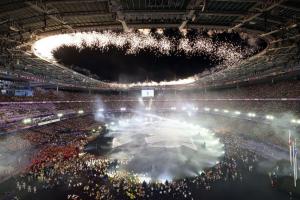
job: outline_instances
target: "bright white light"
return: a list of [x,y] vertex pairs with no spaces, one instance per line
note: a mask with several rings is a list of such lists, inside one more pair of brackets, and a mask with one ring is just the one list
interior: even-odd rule
[[195,111],[198,111],[198,107],[193,107],[194,112]]
[[138,31],[145,35],[149,35],[151,30],[152,29],[138,29]]
[[257,115],[254,113],[248,113],[247,115],[250,117],[255,117]]
[[184,111],[185,109],[186,111],[186,107],[184,105],[181,109]]
[[271,120],[275,119],[274,118],[274,116],[270,115],[266,115],[266,119]]
[[137,175],[137,177],[140,183],[147,182],[145,183],[150,183],[151,181],[151,177],[149,177],[145,175]]
[[23,118],[23,123],[26,124],[30,124],[32,122],[31,118],[25,118],[24,120]]
[[206,107],[203,109],[208,112],[209,110],[210,112],[210,108]]
[[150,107],[146,107],[145,110],[150,111],[152,109]]
[[297,120],[296,119],[292,119],[291,122],[292,123],[297,123]]
[[214,111],[217,112],[220,110],[216,108],[215,107]]
[[226,110],[223,110],[224,113],[228,113],[229,111],[225,109]]
[[121,106],[120,111],[126,111],[126,107],[122,107]]
[[57,115],[60,119],[63,115],[63,113],[58,113]]
[[98,111],[99,112],[103,112],[105,110],[103,108],[99,108]]
[[178,108],[175,107],[171,107],[171,110],[176,110]]
[[236,115],[240,115],[242,113],[239,111],[235,111],[234,114]]
[[83,110],[79,110],[78,113],[79,114],[83,114],[85,112]]
[[298,124],[300,124],[300,119],[299,119],[295,122]]

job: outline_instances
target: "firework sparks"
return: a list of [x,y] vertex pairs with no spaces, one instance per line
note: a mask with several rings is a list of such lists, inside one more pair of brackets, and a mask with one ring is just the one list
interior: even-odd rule
[[[175,52],[179,52],[183,53],[187,56],[195,56],[203,54],[210,55],[215,59],[221,61],[221,65],[217,66],[221,69],[231,67],[241,62],[241,61],[255,52],[255,47],[243,48],[238,45],[234,45],[230,43],[213,41],[211,38],[199,37],[190,39],[185,36],[178,41],[176,41],[164,35],[160,29],[159,32],[159,37],[155,37],[155,35],[149,31],[145,30],[141,30],[136,32],[121,32],[119,33],[111,31],[97,32],[87,32],[67,34],[60,34],[46,37],[35,42],[32,48],[33,52],[39,57],[52,63],[56,63],[53,53],[54,51],[63,45],[70,46],[75,46],[81,50],[86,47],[94,47],[99,49],[105,51],[111,46],[114,46],[118,48],[122,48],[126,47],[126,54],[136,54],[145,49],[151,49],[158,55],[169,55]],[[131,84],[119,84],[115,83],[114,86],[124,87],[145,86],[175,85],[182,84],[189,84],[194,82],[199,79],[199,75],[195,75],[195,76],[184,79],[174,81],[162,82],[133,83]]]

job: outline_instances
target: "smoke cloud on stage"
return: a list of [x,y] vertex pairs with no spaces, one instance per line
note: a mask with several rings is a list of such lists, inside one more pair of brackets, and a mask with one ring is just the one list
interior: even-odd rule
[[33,152],[32,147],[32,146],[29,141],[23,139],[19,136],[15,134],[10,134],[12,135],[0,136],[0,181],[17,173],[25,166],[29,163],[31,153]]
[[152,181],[162,181],[199,175],[203,170],[216,164],[224,152],[224,146],[214,134],[213,132],[200,126],[191,124],[186,122],[168,118],[161,117],[156,115],[149,114],[147,115],[136,115],[130,118],[120,118],[110,123],[108,137],[113,137],[112,151],[109,156],[111,159],[115,159],[123,161],[120,169],[140,175],[140,177],[147,177]]

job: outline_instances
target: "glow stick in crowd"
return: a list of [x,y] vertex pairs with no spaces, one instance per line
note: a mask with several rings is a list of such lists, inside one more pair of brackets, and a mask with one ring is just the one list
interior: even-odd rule
[[289,129],[289,131],[289,136],[288,141],[289,149],[290,163],[292,167],[293,165],[292,150],[291,133]]
[[298,172],[297,167],[297,154],[296,143],[296,139],[295,139],[293,147],[294,147],[293,150],[293,157],[294,171],[294,185],[296,188],[297,176],[297,170]]

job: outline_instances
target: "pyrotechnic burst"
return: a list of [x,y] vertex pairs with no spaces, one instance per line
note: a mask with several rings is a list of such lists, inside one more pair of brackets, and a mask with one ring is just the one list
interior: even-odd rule
[[[253,46],[249,47],[244,47],[227,42],[222,42],[214,40],[210,37],[198,36],[191,38],[187,36],[183,36],[178,40],[166,36],[161,31],[154,33],[149,31],[123,32],[105,31],[103,32],[87,32],[67,34],[59,34],[43,38],[34,43],[33,48],[33,52],[39,57],[45,60],[55,63],[56,61],[53,55],[54,51],[63,45],[70,46],[75,46],[81,50],[88,47],[98,48],[103,51],[107,51],[112,46],[126,49],[126,54],[137,54],[142,50],[148,49],[154,52],[158,56],[163,55],[178,54],[182,55],[182,53],[186,56],[193,56],[210,55],[213,59],[221,62],[217,68],[222,69],[234,66],[241,62],[244,59],[254,54],[258,47]],[[187,79],[185,79],[172,81],[172,83],[168,82],[161,83],[153,82],[148,83],[145,85],[168,85],[192,83],[199,79],[196,75]],[[121,84],[117,85],[123,87],[144,86],[146,83],[134,83],[130,85],[126,84],[125,86]]]
[[208,54],[214,55],[216,58],[224,60],[224,64],[232,64],[240,61],[247,56],[253,53],[254,49],[243,49],[239,46],[235,46],[229,43],[221,42],[216,42],[209,38],[199,37],[192,39],[185,37],[179,40],[178,44],[173,40],[163,35],[158,38],[151,33],[143,31],[137,32],[124,32],[118,33],[111,31],[106,31],[102,32],[89,32],[66,34],[62,34],[46,37],[36,42],[33,47],[35,54],[49,61],[55,61],[52,52],[63,45],[71,46],[75,46],[81,49],[88,47],[97,47],[104,51],[110,46],[114,46],[121,48],[128,46],[126,53],[129,54],[135,54],[144,49],[152,49],[159,54],[168,55],[172,52],[180,51],[189,56],[191,55]]

